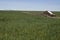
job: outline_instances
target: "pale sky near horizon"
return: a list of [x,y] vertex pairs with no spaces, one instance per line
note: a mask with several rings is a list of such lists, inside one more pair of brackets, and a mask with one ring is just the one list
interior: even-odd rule
[[0,0],[0,10],[16,10],[14,9],[19,10],[45,10],[56,11],[60,11],[60,0]]

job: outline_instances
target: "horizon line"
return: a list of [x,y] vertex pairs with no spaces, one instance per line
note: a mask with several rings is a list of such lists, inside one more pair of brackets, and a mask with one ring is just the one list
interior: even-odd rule
[[[47,11],[45,10],[26,10],[14,9],[0,9],[0,11]],[[49,10],[52,11],[60,11],[60,10]]]

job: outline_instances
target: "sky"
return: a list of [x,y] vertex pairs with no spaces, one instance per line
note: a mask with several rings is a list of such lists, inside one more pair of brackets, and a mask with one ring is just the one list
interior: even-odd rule
[[0,0],[0,10],[32,10],[41,11],[45,10],[56,11],[60,11],[60,0]]

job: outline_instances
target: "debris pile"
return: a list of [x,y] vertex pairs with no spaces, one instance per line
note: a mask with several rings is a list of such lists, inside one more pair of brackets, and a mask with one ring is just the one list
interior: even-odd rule
[[44,11],[43,14],[44,16],[55,17],[56,17],[56,15],[50,11]]

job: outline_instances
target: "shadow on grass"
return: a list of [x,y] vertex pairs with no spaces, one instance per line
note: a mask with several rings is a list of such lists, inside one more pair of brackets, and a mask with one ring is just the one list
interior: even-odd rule
[[4,21],[9,21],[10,19],[6,17],[0,17],[0,21],[6,22]]

